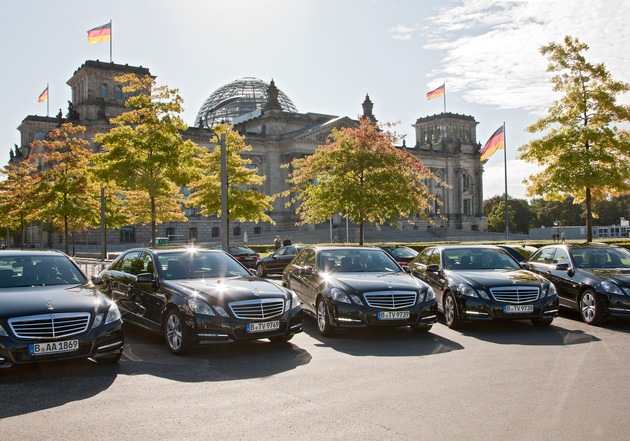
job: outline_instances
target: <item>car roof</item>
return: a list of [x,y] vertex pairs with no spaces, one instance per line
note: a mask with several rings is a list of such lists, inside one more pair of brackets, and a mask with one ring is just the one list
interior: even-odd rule
[[58,256],[68,257],[66,254],[58,250],[0,250],[0,257],[21,256],[49,256],[53,255]]
[[600,248],[598,249],[605,248],[619,248],[619,246],[611,244],[596,242],[586,242],[582,243],[576,243],[554,244],[549,244],[544,247],[552,247],[555,245],[556,247],[560,246],[564,246],[570,249],[595,248],[594,249]]
[[165,248],[155,248],[142,247],[138,248],[134,248],[126,250],[120,254],[137,251],[149,252],[155,254],[168,254],[182,252],[189,252],[193,251],[200,252],[198,251],[217,253],[224,253],[224,251],[215,249],[211,249],[192,247]]
[[380,247],[372,246],[366,247],[368,246],[349,246],[341,245],[337,246],[331,245],[319,246],[316,245],[312,246],[304,247],[314,249],[317,251],[321,251],[344,250],[358,250],[356,251],[365,250],[375,250],[384,251]]

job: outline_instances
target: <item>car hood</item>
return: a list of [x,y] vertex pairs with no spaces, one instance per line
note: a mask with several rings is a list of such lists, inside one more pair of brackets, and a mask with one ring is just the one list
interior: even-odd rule
[[251,277],[223,278],[191,279],[187,279],[174,281],[166,281],[165,285],[172,287],[185,294],[189,297],[201,295],[209,299],[216,298],[222,298],[229,302],[247,299],[277,297],[288,298],[287,290],[271,282],[253,276]]
[[544,277],[527,270],[472,270],[468,271],[446,271],[447,278],[453,283],[467,283],[474,287],[491,287],[521,285],[539,285],[549,282]]
[[346,290],[349,288],[361,292],[399,290],[411,290],[416,291],[425,286],[420,280],[415,278],[407,273],[402,271],[395,273],[371,273],[367,272],[347,273],[341,273],[333,274],[328,281],[331,286],[343,288]]
[[0,289],[0,317],[6,318],[13,317],[54,313],[77,312],[85,312],[94,313],[99,302],[105,304],[109,302],[95,288],[87,286],[65,286],[45,286],[10,288]]
[[593,269],[584,272],[590,273],[596,277],[601,279],[610,281],[622,286],[630,286],[630,269]]

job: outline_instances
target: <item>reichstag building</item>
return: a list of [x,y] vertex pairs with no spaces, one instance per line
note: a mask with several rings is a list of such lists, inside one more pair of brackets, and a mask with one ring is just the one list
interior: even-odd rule
[[[215,89],[199,109],[193,125],[183,135],[201,146],[211,147],[209,127],[221,122],[231,122],[252,148],[246,155],[260,174],[266,177],[261,190],[266,194],[273,195],[288,189],[288,169],[280,167],[296,158],[311,154],[326,141],[333,128],[357,127],[359,122],[351,117],[298,111],[292,100],[274,84],[248,76]],[[463,234],[485,230],[487,223],[482,210],[483,195],[482,180],[483,169],[476,134],[477,121],[471,116],[448,113],[417,118],[414,124],[416,141],[408,145],[405,141],[397,148],[406,149],[416,156],[449,186],[437,186],[432,182],[430,189],[435,198],[435,206],[441,205],[439,212],[428,213],[433,223],[420,218],[402,222],[396,227],[382,228],[380,232],[385,240],[397,231],[405,230],[420,236],[436,229],[459,231]],[[114,78],[124,74],[151,75],[148,68],[88,60],[78,68],[67,82],[72,92],[66,117],[59,113],[56,117],[26,116],[18,128],[21,134],[21,145],[11,152],[11,161],[37,153],[37,147],[31,147],[33,141],[41,139],[61,122],[71,122],[86,127],[85,139],[93,139],[95,134],[108,131],[112,127],[108,120],[126,111],[122,87]],[[297,218],[294,208],[285,207],[286,200],[277,199],[270,214],[276,224],[230,222],[230,243],[267,243],[277,234],[288,234],[305,242],[325,241],[332,230],[342,241],[357,242],[358,228],[337,217],[324,224],[296,227]],[[186,241],[194,239],[198,243],[219,244],[220,218],[200,216],[195,210],[186,208],[188,222],[176,222],[158,225],[158,235]],[[124,228],[106,231],[109,249],[145,244],[150,240],[150,227],[146,225],[130,225]],[[64,237],[60,234],[44,232],[33,226],[27,233],[27,242],[39,246],[59,246]],[[75,234],[75,244],[99,245],[99,234],[93,230]],[[376,122],[371,99],[366,96],[362,104],[362,116]]]

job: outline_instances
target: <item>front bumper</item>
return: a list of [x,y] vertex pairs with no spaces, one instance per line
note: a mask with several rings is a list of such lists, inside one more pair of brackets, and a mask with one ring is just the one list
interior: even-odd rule
[[630,317],[630,297],[625,295],[607,294],[609,293],[604,294],[598,293],[604,300],[603,308],[603,312],[606,317],[617,318],[626,318]]
[[[278,317],[274,317],[264,320],[245,320],[228,317],[200,315],[196,315],[187,319],[187,323],[198,344],[228,343],[243,340],[252,340],[292,335],[302,332],[303,312],[301,308],[294,308]],[[252,332],[247,332],[247,325],[251,323],[270,322],[279,320],[279,328],[272,331]]]
[[506,312],[506,306],[514,306],[512,304],[477,298],[473,298],[462,296],[457,299],[458,312],[460,320],[475,321],[500,320],[520,320],[543,319],[553,318],[558,315],[559,307],[559,300],[557,296],[548,297],[532,302],[518,304],[518,306],[529,305],[533,305],[533,311],[529,312]]
[[[85,334],[58,339],[42,340],[44,339],[32,340],[18,339],[12,336],[0,337],[0,368],[7,368],[14,365],[84,358],[92,358],[96,359],[115,356],[122,353],[124,344],[123,322],[119,320],[90,330]],[[72,340],[79,340],[79,348],[72,351],[53,354],[31,355],[29,351],[29,346],[34,343],[51,343]]]
[[[336,302],[329,299],[327,303],[328,311],[332,326],[340,328],[361,328],[371,326],[377,327],[384,326],[411,326],[415,325],[428,326],[436,323],[438,309],[437,304],[434,300],[415,305],[409,308],[405,308],[393,310],[375,308],[363,305],[352,304]],[[409,311],[409,318],[401,319],[379,319],[379,312],[389,312],[392,311]]]

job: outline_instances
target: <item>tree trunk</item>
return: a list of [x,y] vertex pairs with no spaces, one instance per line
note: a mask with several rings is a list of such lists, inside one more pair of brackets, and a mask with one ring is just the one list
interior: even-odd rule
[[592,215],[591,198],[591,194],[590,189],[588,186],[586,189],[585,205],[586,211],[586,242],[592,242]]
[[364,242],[364,222],[360,222],[359,225],[359,246],[363,246]]
[[157,234],[156,227],[156,208],[155,199],[152,195],[150,198],[151,210],[151,248],[156,248],[156,238]]
[[64,229],[65,249],[65,254],[69,255],[69,244],[68,237],[69,239],[68,228],[68,220],[67,216],[64,216]]

